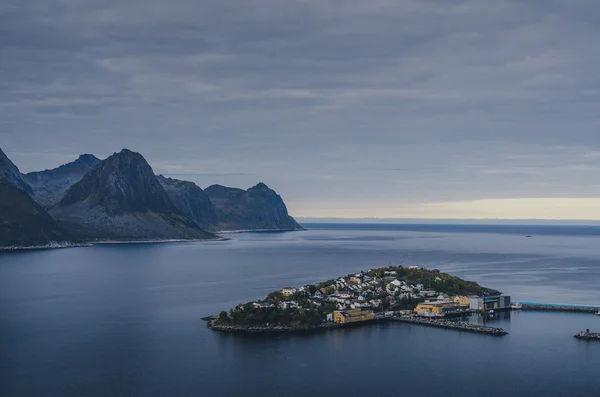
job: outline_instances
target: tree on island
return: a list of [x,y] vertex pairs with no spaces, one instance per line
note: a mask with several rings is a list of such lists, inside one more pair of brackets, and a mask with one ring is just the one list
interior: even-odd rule
[[230,320],[228,315],[226,311],[221,311],[218,317],[218,322],[224,324],[229,323]]

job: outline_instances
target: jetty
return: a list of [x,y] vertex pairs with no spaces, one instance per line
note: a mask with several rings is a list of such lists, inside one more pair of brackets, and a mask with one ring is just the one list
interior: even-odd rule
[[480,325],[463,322],[450,321],[438,318],[430,318],[414,316],[396,316],[391,319],[394,321],[420,325],[435,327],[460,331],[475,333],[486,334],[496,336],[503,336],[509,334],[504,329],[500,328]]
[[587,313],[596,313],[600,310],[600,306],[596,305],[589,305],[567,304],[546,303],[532,302],[520,302],[521,306],[521,310],[538,311],[551,311],[564,312]]

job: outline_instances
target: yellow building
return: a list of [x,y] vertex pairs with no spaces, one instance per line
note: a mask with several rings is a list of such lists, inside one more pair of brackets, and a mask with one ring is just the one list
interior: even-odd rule
[[435,301],[431,302],[427,302],[419,303],[414,310],[415,313],[422,315],[442,315],[445,311],[455,309],[456,307],[456,303],[452,301]]
[[470,300],[468,297],[464,296],[459,296],[457,295],[452,298],[454,303],[457,304],[462,307],[469,307],[470,305]]
[[352,310],[342,310],[333,312],[333,319],[335,323],[350,323],[369,320],[374,320],[374,312],[365,310],[357,309]]

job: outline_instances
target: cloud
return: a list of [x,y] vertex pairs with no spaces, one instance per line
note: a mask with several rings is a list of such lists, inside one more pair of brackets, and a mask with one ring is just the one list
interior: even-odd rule
[[16,155],[23,170],[56,167],[54,155],[96,151],[101,156],[127,146],[143,153],[158,170],[169,171],[163,165],[180,166],[200,184],[219,182],[247,186],[264,179],[305,215],[366,195],[361,211],[434,201],[534,197],[598,197],[599,142],[600,62],[598,16],[600,8],[596,1],[499,1],[385,0],[362,1],[190,0],[113,0],[103,1],[51,0],[7,1],[0,7],[0,101],[2,145],[7,152],[50,153],[36,156]]

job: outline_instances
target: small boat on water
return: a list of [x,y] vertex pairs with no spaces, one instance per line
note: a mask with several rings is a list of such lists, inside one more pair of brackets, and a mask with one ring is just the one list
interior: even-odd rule
[[600,310],[595,314],[598,316],[600,316]]
[[511,305],[512,310],[520,310],[522,309],[522,305],[518,302],[515,303]]

